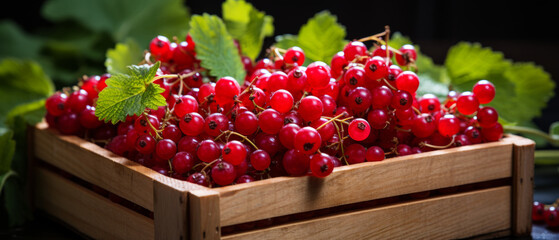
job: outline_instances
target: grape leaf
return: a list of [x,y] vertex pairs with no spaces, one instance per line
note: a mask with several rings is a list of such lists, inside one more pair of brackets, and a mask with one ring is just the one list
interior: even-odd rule
[[217,78],[228,76],[235,78],[241,85],[244,80],[246,72],[242,63],[241,58],[230,34],[228,33],[225,25],[221,19],[214,15],[205,14],[201,15],[194,15],[191,20],[190,25],[191,28],[189,33],[196,44],[195,46],[198,59],[201,61],[201,66],[209,70],[209,74]]
[[485,78],[486,76],[502,72],[509,68],[512,62],[506,59],[502,53],[493,51],[489,48],[484,48],[478,43],[472,43],[460,42],[449,49],[445,62],[449,77],[452,79],[452,84],[461,84],[470,81],[478,81]]
[[158,1],[142,0],[123,0],[119,1],[107,0],[90,1],[88,0],[50,0],[45,3],[42,9],[43,16],[51,21],[60,22],[64,20],[74,20],[94,31],[99,32],[108,32],[116,42],[122,42],[130,37],[136,40],[141,45],[147,45],[152,38],[158,34],[168,36],[177,36],[181,38],[185,38],[188,28],[189,12],[182,0],[162,0]]
[[146,65],[134,66],[130,66],[127,74],[115,74],[106,80],[107,87],[99,93],[95,115],[106,122],[111,122],[115,124],[120,121],[124,121],[127,116],[140,115],[146,108],[155,109],[166,104],[165,98],[160,94],[165,91],[159,85],[153,82],[156,73],[160,66],[160,62],[150,66]]
[[137,64],[143,59],[142,51],[137,43],[133,39],[129,39],[124,43],[120,43],[116,44],[115,48],[107,50],[105,64],[107,72],[111,74],[124,73],[128,72],[128,66]]
[[254,60],[258,57],[262,48],[264,38],[273,35],[273,18],[254,8],[252,4],[248,3],[243,0],[227,0],[222,5],[222,12],[223,20],[231,36],[239,41],[242,53]]

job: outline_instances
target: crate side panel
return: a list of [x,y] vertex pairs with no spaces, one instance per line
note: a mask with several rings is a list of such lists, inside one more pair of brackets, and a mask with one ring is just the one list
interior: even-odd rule
[[400,195],[490,180],[511,177],[512,144],[503,142],[490,143],[436,151],[384,160],[380,162],[373,162],[336,168],[332,174],[325,178],[301,177],[280,177],[252,183],[236,185],[217,189],[221,197],[221,225],[225,226],[295,213]]
[[115,203],[92,192],[50,171],[43,168],[36,168],[35,174],[36,176],[34,200],[36,206],[41,209],[69,224],[78,230],[96,239],[154,239],[154,225],[153,220]]
[[159,174],[134,162],[118,156],[105,149],[103,149],[93,143],[84,140],[74,136],[60,136],[47,129],[45,124],[39,124],[34,133],[34,151],[36,157],[69,173],[127,199],[149,210],[153,211],[153,179],[152,175]]
[[510,230],[511,187],[505,186],[459,194],[400,204],[348,213],[294,223],[222,237],[227,240],[240,239],[411,239],[451,239],[471,237],[486,233]]

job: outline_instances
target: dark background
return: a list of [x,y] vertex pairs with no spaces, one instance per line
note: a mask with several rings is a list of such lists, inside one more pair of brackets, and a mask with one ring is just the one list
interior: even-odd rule
[[[515,2],[511,1],[451,1],[437,0],[415,1],[307,1],[297,0],[265,1],[247,0],[260,10],[274,17],[275,35],[288,34],[297,34],[299,27],[315,14],[323,10],[328,10],[338,17],[338,21],[346,27],[348,40],[360,38],[384,31],[384,25],[389,25],[393,32],[401,32],[421,47],[422,52],[433,58],[436,63],[443,64],[448,48],[460,41],[478,42],[485,46],[504,53],[505,57],[515,61],[534,62],[548,71],[557,84],[559,77],[559,68],[556,64],[559,53],[559,42],[555,36],[558,29],[557,10],[544,1]],[[12,19],[26,30],[31,31],[50,24],[40,16],[40,10],[43,0],[33,1],[11,1],[12,7],[3,7],[0,11],[0,19]],[[535,123],[543,130],[547,130],[552,122],[559,120],[559,97],[555,96],[550,102],[540,118],[535,119]],[[193,14],[198,14],[206,12],[221,15],[221,0],[185,1]],[[273,43],[273,38],[268,38],[265,43],[267,47]],[[556,96],[559,91],[555,88]]]

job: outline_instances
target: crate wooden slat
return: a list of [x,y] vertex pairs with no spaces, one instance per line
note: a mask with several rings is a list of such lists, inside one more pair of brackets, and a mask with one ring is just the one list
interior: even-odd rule
[[[372,236],[370,234],[394,234],[402,238],[419,236],[424,238],[471,237],[478,235],[491,236],[501,236],[505,234],[525,235],[530,233],[530,222],[533,176],[533,158],[534,142],[511,134],[501,141],[448,149],[394,158],[379,162],[339,167],[327,178],[321,179],[310,177],[279,177],[255,182],[212,189],[167,177],[79,138],[71,136],[61,136],[41,123],[33,129],[33,152],[37,159],[87,182],[103,188],[153,212],[154,218],[147,221],[149,231],[142,233],[152,239],[212,239],[263,238],[268,239],[305,238],[310,229],[321,229],[327,234],[326,226],[339,226],[344,221],[356,222],[357,227],[347,230],[350,237]],[[381,199],[450,187],[489,182],[499,180],[506,186],[492,187],[477,191],[444,195],[347,212],[343,209],[328,216],[310,217],[246,232],[222,236],[221,228],[286,216]],[[83,202],[103,200],[107,203],[114,203],[38,165],[39,170],[48,174],[42,174],[57,181],[37,181],[37,188],[64,191],[65,188],[50,185],[72,185],[74,190],[55,196],[44,190],[38,196],[47,203],[59,198],[63,202],[76,198],[75,194],[94,199]],[[86,212],[78,208],[64,209],[64,205],[44,204],[37,205],[89,235],[89,229],[81,227]],[[405,232],[393,226],[375,230],[365,229],[367,219],[381,219],[382,224],[395,224],[399,221],[414,221],[415,225]],[[447,233],[442,224],[460,221],[450,212],[466,214],[464,221],[457,224],[468,227],[457,229],[457,233]],[[434,220],[421,218],[421,214],[436,212],[435,207],[444,212],[442,223],[433,224]],[[336,230],[334,235],[315,235],[314,239],[342,237],[341,230]],[[129,239],[131,236],[113,235],[114,239]],[[477,226],[486,219],[497,222]],[[57,212],[66,212],[71,218],[64,215],[58,216]],[[113,207],[122,212],[120,204]]]
[[153,239],[154,233],[154,227],[153,220],[137,213],[125,207],[121,206],[46,169],[42,168],[36,168],[35,173],[36,181],[41,183],[36,186],[34,194],[36,198],[34,202],[36,206],[46,211],[50,214],[70,224],[76,229],[96,239]]
[[436,151],[406,156],[379,162],[373,162],[336,168],[333,173],[325,179],[292,177],[283,177],[271,179],[265,181],[224,187],[215,190],[220,193],[221,222],[223,226],[295,213],[375,199],[453,186],[502,178],[510,177],[512,173],[512,167],[510,163],[512,156],[512,144],[503,142],[497,142],[481,145],[474,145],[461,148]]
[[[397,204],[384,207],[365,210],[278,226],[262,230],[258,230],[224,237],[223,240],[252,239],[409,239],[412,235],[414,239],[452,239],[470,237],[482,233],[489,233],[509,228],[511,217],[510,210],[511,204],[510,197],[511,191],[510,187],[501,187],[487,190],[483,190],[413,202]],[[487,215],[488,211],[493,214]]]

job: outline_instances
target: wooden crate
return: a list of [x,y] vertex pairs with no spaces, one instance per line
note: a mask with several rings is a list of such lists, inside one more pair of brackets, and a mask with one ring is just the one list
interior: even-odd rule
[[[447,239],[531,234],[531,207],[533,199],[533,171],[534,143],[530,140],[509,134],[500,141],[393,158],[382,161],[339,167],[329,176],[323,179],[311,177],[281,177],[212,189],[167,177],[74,136],[61,136],[42,123],[32,129],[33,155],[37,160],[35,166],[34,202],[36,206],[89,236],[101,239],[371,239]],[[96,186],[127,200],[123,203],[114,201],[95,190]]]

